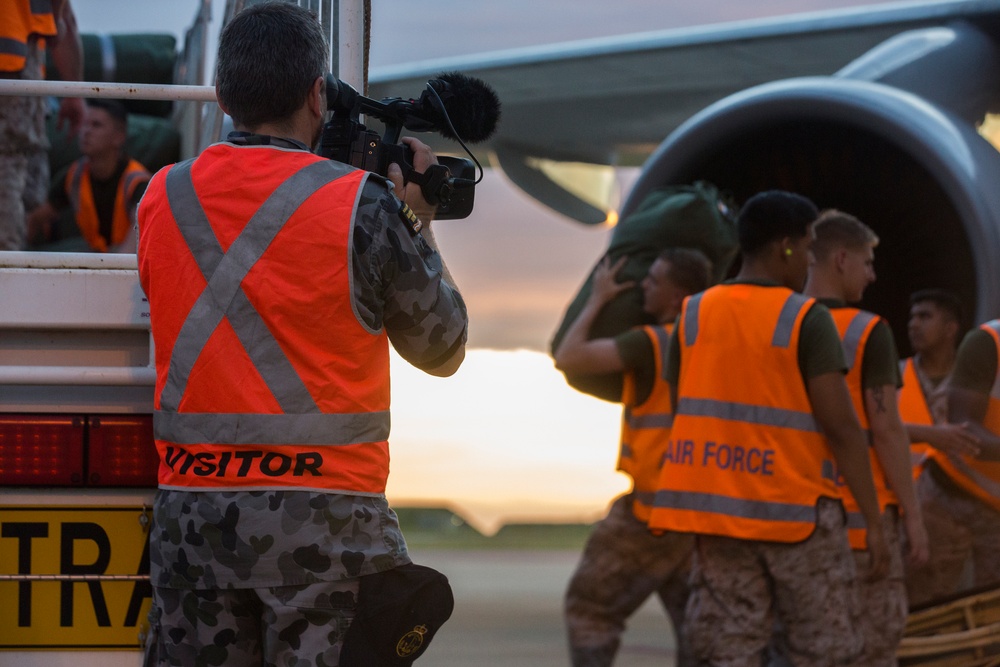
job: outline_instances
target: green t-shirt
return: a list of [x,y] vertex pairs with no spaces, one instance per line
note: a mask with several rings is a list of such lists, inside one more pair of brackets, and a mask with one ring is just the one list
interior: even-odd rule
[[[873,329],[869,337],[862,360],[862,388],[867,389],[889,385],[898,388],[902,386],[898,351],[890,328],[884,319],[880,319]],[[832,299],[817,300],[831,310],[848,306],[843,301]]]
[[650,395],[653,389],[655,370],[655,350],[652,342],[646,333],[640,326],[629,330],[615,337],[614,340],[626,372],[633,373],[635,385],[635,405],[642,404]]
[[[817,301],[803,317],[799,338],[798,362],[803,381],[832,372],[846,372],[847,368],[838,331],[827,307]],[[676,328],[671,338],[668,356],[666,376],[669,383],[676,385],[679,377],[680,357],[680,347]],[[767,287],[779,287],[777,283],[765,281],[739,281],[731,280],[724,283],[728,285],[749,284]]]
[[966,389],[980,394],[989,395],[997,375],[997,352],[995,343],[991,334],[979,328],[975,328],[967,333],[963,339],[958,349],[954,368],[950,381],[952,387]]

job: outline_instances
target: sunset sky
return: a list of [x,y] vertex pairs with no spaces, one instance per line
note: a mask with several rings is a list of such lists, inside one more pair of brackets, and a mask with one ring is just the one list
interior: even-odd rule
[[[626,477],[614,472],[620,407],[582,395],[567,386],[547,355],[548,343],[566,306],[607,244],[609,230],[581,226],[536,204],[507,183],[502,174],[492,170],[477,188],[475,212],[469,219],[434,223],[444,258],[468,303],[470,314],[470,351],[456,376],[445,379],[428,377],[393,358],[392,466],[388,494],[395,504],[449,504],[482,530],[492,531],[508,520],[594,520],[614,496],[628,488]],[[373,0],[371,69],[406,62],[589,38],[876,3],[850,0],[719,0],[695,3],[684,0],[575,0],[571,1]],[[173,32],[180,38],[201,3],[197,0],[74,0],[73,4],[82,32]],[[224,2],[214,0],[213,19],[216,33]],[[636,174],[621,174],[624,188]]]

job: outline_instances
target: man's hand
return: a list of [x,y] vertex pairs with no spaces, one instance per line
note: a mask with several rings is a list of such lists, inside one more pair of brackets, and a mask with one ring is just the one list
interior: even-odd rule
[[933,447],[944,452],[959,455],[979,456],[981,439],[971,431],[969,422],[964,422],[960,424],[941,424],[928,427],[929,437],[926,442]]
[[890,554],[887,542],[880,522],[876,522],[872,525],[867,526],[866,535],[866,544],[870,559],[867,580],[874,581],[885,578],[888,574],[890,561]]
[[609,256],[605,256],[595,269],[592,278],[590,299],[598,304],[603,305],[609,302],[620,293],[634,287],[635,281],[616,282],[616,276],[628,259],[624,255],[612,264]]
[[61,131],[65,126],[67,134],[71,138],[76,137],[82,124],[85,111],[83,100],[81,98],[67,97],[60,100],[60,107],[57,122],[57,129]]
[[633,282],[617,283],[614,277],[627,260],[624,256],[612,265],[610,259],[607,255],[594,270],[591,283],[591,293],[587,301],[567,330],[554,355],[557,368],[565,374],[584,373],[594,374],[599,373],[618,372],[625,369],[624,361],[613,338],[588,339],[589,331],[601,309],[618,294],[634,285]]
[[[397,163],[393,163],[388,166],[387,175],[392,183],[397,197],[409,206],[422,222],[429,223],[433,218],[437,208],[426,201],[419,185],[415,183],[405,183],[401,168]],[[438,163],[437,157],[427,145],[413,137],[401,137],[401,142],[410,148],[413,153],[413,168],[418,173],[422,173],[429,167]]]
[[29,243],[36,244],[40,244],[48,242],[51,236],[52,223],[57,219],[58,213],[54,207],[47,201],[29,213],[26,220],[27,226],[27,236]]

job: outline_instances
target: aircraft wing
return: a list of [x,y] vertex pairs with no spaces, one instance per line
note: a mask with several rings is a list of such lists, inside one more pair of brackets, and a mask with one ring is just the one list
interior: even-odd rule
[[[615,165],[640,165],[670,133],[693,114],[728,95],[767,82],[801,76],[830,75],[894,35],[912,29],[940,25],[962,19],[993,28],[1000,19],[1000,0],[954,0],[939,2],[899,3],[605,38],[421,62],[373,70],[370,75],[368,97],[418,97],[427,80],[443,72],[457,71],[482,79],[495,89],[503,106],[498,132],[485,145],[508,177],[539,200],[577,220],[594,224],[603,221],[607,212],[567,192],[538,167],[539,160]],[[432,134],[422,138],[441,152],[460,153],[458,145]]]

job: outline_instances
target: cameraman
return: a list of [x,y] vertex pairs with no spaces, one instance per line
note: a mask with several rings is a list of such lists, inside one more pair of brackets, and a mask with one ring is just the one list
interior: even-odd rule
[[[315,15],[295,5],[279,2],[251,6],[236,16],[221,34],[217,64],[217,97],[238,130],[196,158],[163,169],[154,176],[140,205],[138,258],[141,283],[149,302],[157,370],[154,433],[161,461],[150,546],[154,599],[147,664],[259,665],[303,663],[337,665],[344,633],[355,615],[360,578],[410,563],[398,522],[384,495],[389,455],[389,342],[405,360],[432,375],[451,376],[463,361],[467,322],[466,308],[425,227],[419,232],[413,214],[427,224],[434,212],[417,187],[404,185],[398,166],[389,167],[389,180],[312,154],[324,120],[327,46]],[[407,138],[418,173],[437,161],[426,144]]]

